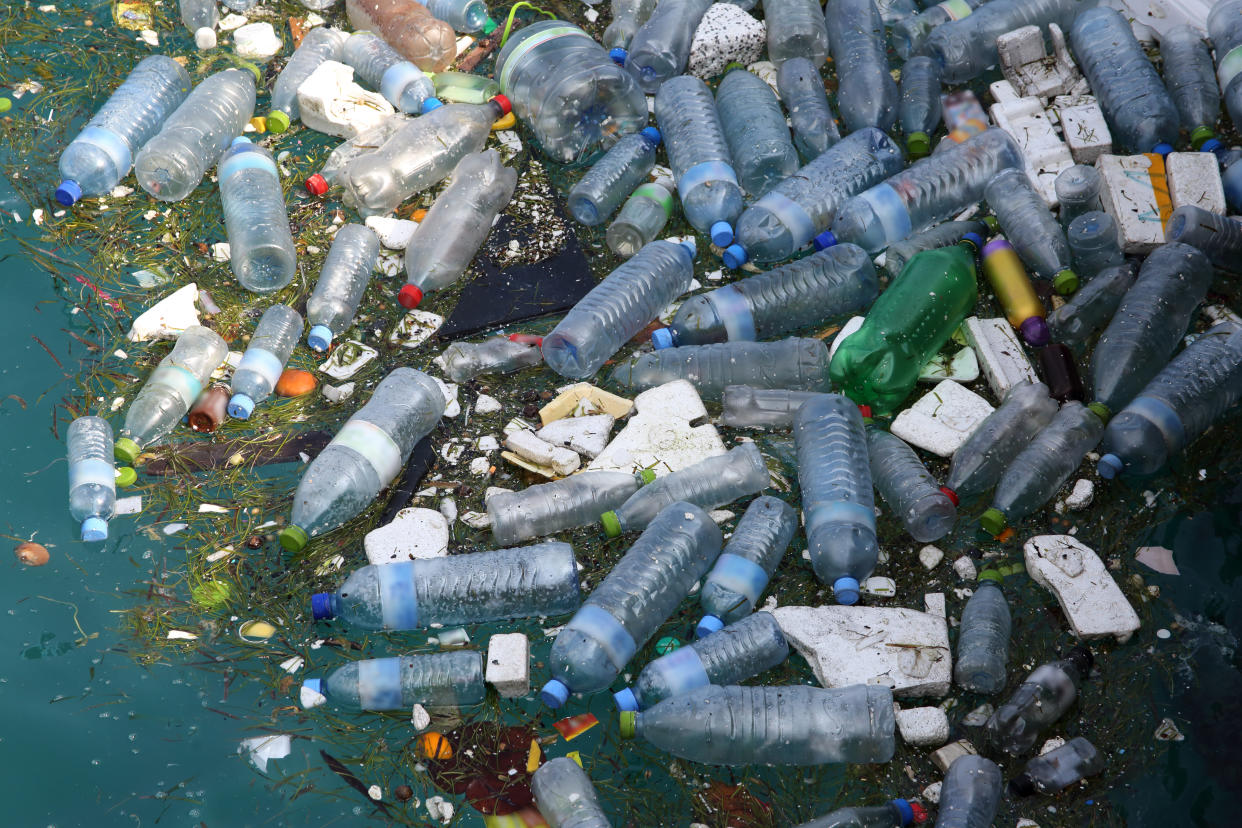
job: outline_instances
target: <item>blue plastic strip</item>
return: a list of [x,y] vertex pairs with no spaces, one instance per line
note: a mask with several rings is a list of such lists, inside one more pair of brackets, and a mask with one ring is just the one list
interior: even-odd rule
[[92,484],[115,490],[115,472],[111,462],[101,459],[85,459],[72,464],[69,469],[69,487],[71,491],[81,485]]
[[707,182],[725,181],[737,185],[737,178],[734,170],[729,164],[719,161],[711,161],[694,165],[687,170],[676,183],[676,188],[683,201],[695,187]]
[[236,371],[240,372],[246,370],[252,371],[267,382],[269,391],[277,384],[284,368],[283,364],[277,356],[266,349],[258,347],[251,347],[245,351]]
[[584,604],[564,628],[577,630],[598,643],[618,671],[624,667],[636,652],[637,644],[629,633],[616,618],[604,610],[593,604]]
[[1180,453],[1185,443],[1185,432],[1183,424],[1175,410],[1162,400],[1149,396],[1138,396],[1124,410],[1153,422],[1166,438],[1169,456],[1175,456]]
[[753,561],[731,553],[720,554],[706,581],[714,583],[723,588],[747,597],[752,607],[756,602],[769,581],[769,574],[761,567]]
[[264,154],[254,149],[247,149],[234,153],[222,163],[218,172],[218,178],[222,181],[238,172],[251,169],[264,171],[275,177],[279,177],[275,163]]
[[805,522],[808,528],[813,525],[820,526],[839,523],[854,524],[867,527],[874,531],[875,527],[875,514],[873,510],[860,505],[843,501],[836,501],[804,509]]
[[[401,98],[406,88],[411,84],[426,76],[417,66],[407,60],[391,65],[384,73],[381,79],[379,91],[383,97],[399,109],[401,108]],[[427,79],[429,84],[431,79]]]
[[802,248],[810,242],[821,229],[816,227],[812,218],[801,205],[782,194],[773,191],[762,196],[752,207],[766,210],[774,215],[790,232],[795,250]]
[[886,242],[891,243],[908,237],[912,231],[912,224],[905,202],[893,187],[885,182],[866,191],[858,196],[869,204],[883,227]]
[[652,666],[663,675],[670,692],[668,697],[677,696],[712,683],[699,655],[692,645],[681,648],[658,659]]
[[94,145],[105,151],[113,160],[122,178],[126,177],[132,166],[132,152],[126,141],[112,131],[100,127],[88,126],[75,139]]
[[715,309],[719,318],[723,321],[729,341],[755,341],[757,338],[753,315],[749,303],[743,294],[733,285],[727,285],[707,294],[707,300]]
[[186,369],[176,365],[160,364],[152,373],[147,382],[147,386],[163,385],[174,391],[182,400],[187,412],[202,392],[202,384],[195,375]]
[[400,658],[392,657],[358,662],[358,684],[360,704],[363,710],[376,711],[398,710],[403,708],[401,689]]
[[417,628],[419,615],[415,581],[415,560],[396,563],[379,566],[379,578],[381,609],[383,628],[389,630],[408,630]]

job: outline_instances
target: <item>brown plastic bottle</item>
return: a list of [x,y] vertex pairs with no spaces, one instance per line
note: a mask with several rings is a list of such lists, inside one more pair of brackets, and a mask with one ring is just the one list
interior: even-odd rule
[[371,31],[379,35],[396,51],[425,72],[443,72],[456,56],[456,36],[450,24],[436,19],[425,6],[415,0],[347,0],[346,9],[349,21],[356,31]]

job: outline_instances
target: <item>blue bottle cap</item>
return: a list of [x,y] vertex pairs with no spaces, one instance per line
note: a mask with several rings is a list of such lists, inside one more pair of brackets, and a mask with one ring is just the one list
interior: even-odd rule
[[723,251],[722,256],[723,261],[727,268],[734,269],[740,267],[748,261],[748,254],[741,245],[735,243],[730,245]]
[[1118,476],[1123,471],[1124,465],[1121,459],[1114,454],[1109,453],[1102,456],[1098,462],[1097,471],[1102,478],[1111,480]]
[[100,542],[106,540],[108,536],[108,524],[106,520],[97,516],[93,516],[84,520],[81,525],[81,540],[85,542]]
[[857,603],[860,597],[859,588],[859,583],[856,579],[846,576],[837,579],[833,585],[834,596],[840,605],[853,605]]
[[624,48],[618,47],[614,47],[609,50],[609,56],[617,65],[624,65],[628,56],[628,51]]
[[65,180],[60,183],[55,192],[55,197],[58,203],[67,207],[73,206],[83,195],[81,188],[77,182],[72,180]]
[[326,352],[330,346],[333,336],[332,331],[327,327],[323,325],[314,325],[310,330],[307,339],[308,346],[314,350],[320,352]]
[[730,245],[734,237],[732,225],[725,221],[717,221],[711,226],[709,234],[714,245],[724,248]]
[[332,593],[314,593],[311,597],[311,605],[312,615],[314,620],[330,620],[335,618],[333,595]]
[[255,405],[254,401],[248,396],[240,393],[236,393],[231,396],[227,408],[228,413],[231,417],[244,420],[249,418],[253,412]]
[[652,332],[651,339],[653,347],[657,350],[669,348],[674,346],[674,342],[671,329],[665,327],[656,329]]
[[969,232],[962,236],[961,241],[966,241],[972,244],[977,250],[981,250],[984,246],[984,240],[978,233]]
[[914,819],[914,811],[909,802],[904,799],[895,799],[891,802],[897,809],[901,816],[903,826],[909,825]]
[[681,241],[682,246],[686,248],[688,251],[692,260],[697,256],[697,244],[693,237],[688,236]]
[[232,139],[230,146],[237,146],[241,144],[250,144],[252,143],[251,139],[245,136],[237,136]]
[[650,143],[657,146],[661,143],[662,139],[660,131],[654,127],[644,127],[639,134],[641,135]]
[[626,687],[614,694],[614,699],[619,711],[633,711],[637,712],[640,708],[637,701],[636,697],[630,688]]
[[326,695],[323,685],[323,678],[311,678],[303,680],[302,687],[306,689],[311,690],[321,695]]
[[426,114],[444,105],[442,101],[434,97],[428,97],[423,103],[421,109],[421,114]]
[[705,637],[723,628],[725,623],[719,618],[712,615],[705,615],[698,623],[696,627],[696,635],[699,639]]
[[837,245],[838,241],[834,235],[829,229],[817,235],[813,240],[813,245],[816,251],[820,251],[828,248]]
[[557,679],[552,679],[544,685],[540,693],[541,700],[550,708],[556,709],[564,705],[568,698],[570,690],[564,683]]
[[1210,138],[1200,146],[1200,152],[1209,152],[1217,154],[1224,148],[1224,144],[1217,138]]
[[1152,152],[1165,157],[1174,151],[1174,147],[1166,142],[1160,142],[1153,147]]

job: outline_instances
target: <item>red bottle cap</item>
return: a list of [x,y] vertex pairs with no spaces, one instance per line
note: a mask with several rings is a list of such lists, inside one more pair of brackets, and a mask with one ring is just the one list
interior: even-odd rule
[[494,102],[498,104],[502,111],[502,116],[509,114],[512,110],[512,105],[509,99],[504,94],[499,94],[490,99]]
[[915,802],[910,802],[909,805],[914,815],[913,821],[915,825],[924,823],[928,820],[929,815],[925,807],[919,803]]
[[416,308],[420,304],[424,294],[416,285],[410,284],[406,284],[400,290],[398,294],[398,302],[404,307],[408,309]]
[[869,405],[862,404],[858,404],[858,408],[860,413],[863,418],[872,418],[872,411]]
[[312,195],[317,197],[325,194],[329,190],[329,185],[322,175],[315,173],[306,180],[304,184],[306,190]]
[[959,498],[954,491],[944,486],[940,487],[940,491],[948,497],[955,507],[959,505]]

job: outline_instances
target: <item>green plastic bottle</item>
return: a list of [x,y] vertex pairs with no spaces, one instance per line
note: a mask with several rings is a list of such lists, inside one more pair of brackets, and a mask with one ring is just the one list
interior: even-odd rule
[[839,346],[830,363],[830,374],[833,384],[858,404],[869,405],[876,414],[888,414],[895,410],[915,386],[920,370],[932,358],[975,307],[978,297],[976,274],[976,256],[982,244],[982,238],[971,232],[955,246],[923,251],[912,257],[892,284],[881,294],[868,313],[862,326]]

